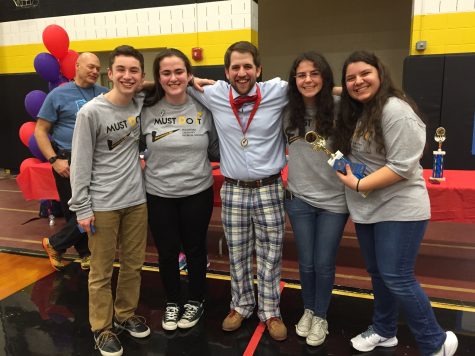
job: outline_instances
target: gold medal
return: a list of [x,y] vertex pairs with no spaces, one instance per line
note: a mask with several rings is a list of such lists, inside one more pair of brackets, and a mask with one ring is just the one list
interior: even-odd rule
[[247,145],[248,147],[248,139],[245,137],[244,136],[240,142],[241,145],[244,149]]

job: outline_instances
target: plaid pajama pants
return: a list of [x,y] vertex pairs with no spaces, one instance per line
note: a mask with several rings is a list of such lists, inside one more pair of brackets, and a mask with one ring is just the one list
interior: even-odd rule
[[231,294],[232,298],[230,308],[235,310],[247,319],[252,315],[255,305],[255,298],[253,284],[253,273],[252,262],[254,248],[256,252],[257,269],[258,315],[260,320],[264,322],[272,317],[281,317],[279,308],[280,296],[279,286],[281,275],[282,248],[285,226],[285,216],[283,202],[284,189],[280,177],[275,183],[258,188],[244,188],[225,182],[221,188],[222,211],[222,220],[229,251],[231,282]]

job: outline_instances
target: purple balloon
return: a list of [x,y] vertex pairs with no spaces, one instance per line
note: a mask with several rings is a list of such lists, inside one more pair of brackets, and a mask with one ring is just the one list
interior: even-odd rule
[[49,92],[50,91],[51,91],[55,88],[59,86],[64,83],[68,82],[69,80],[65,77],[62,75],[60,75],[58,79],[54,81],[48,83]]
[[49,82],[53,82],[57,80],[60,74],[60,66],[58,61],[55,57],[48,53],[44,52],[37,55],[34,60],[34,67],[37,73],[44,79]]
[[40,90],[34,90],[30,92],[25,96],[24,104],[26,110],[32,118],[36,119],[39,111],[45,99],[47,94]]
[[29,140],[28,143],[28,147],[30,151],[33,155],[34,156],[44,162],[46,161],[46,159],[39,148],[35,137],[36,136],[32,135]]

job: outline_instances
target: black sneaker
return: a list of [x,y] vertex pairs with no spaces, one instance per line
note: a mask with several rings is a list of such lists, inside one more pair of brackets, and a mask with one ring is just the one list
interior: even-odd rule
[[165,312],[162,319],[162,328],[165,330],[172,331],[177,329],[177,324],[180,317],[180,307],[175,303],[167,303],[166,307]]
[[138,338],[144,338],[150,335],[150,329],[145,323],[145,318],[135,315],[122,322],[118,322],[114,316],[114,325],[118,330],[122,331],[126,331],[132,336]]
[[197,324],[204,311],[203,304],[197,301],[187,301],[189,302],[183,306],[185,310],[181,318],[177,324],[178,327],[183,329],[192,327]]
[[119,356],[123,354],[123,349],[120,342],[115,333],[113,333],[110,329],[108,330],[94,332],[95,348],[98,349],[103,356]]

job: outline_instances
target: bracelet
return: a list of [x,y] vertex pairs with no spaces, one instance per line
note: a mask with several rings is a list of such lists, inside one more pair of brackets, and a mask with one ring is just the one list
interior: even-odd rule
[[361,179],[358,179],[356,186],[356,192],[359,192],[359,184]]

